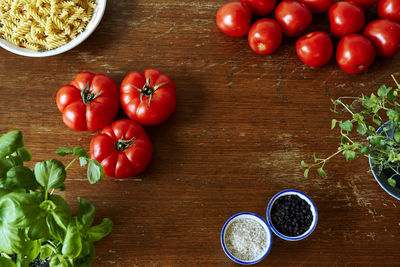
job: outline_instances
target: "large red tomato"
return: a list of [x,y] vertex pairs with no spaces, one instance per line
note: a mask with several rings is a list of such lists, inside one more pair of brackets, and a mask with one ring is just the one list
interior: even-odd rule
[[174,112],[176,105],[176,90],[174,82],[169,77],[158,70],[152,69],[147,69],[142,74],[136,71],[128,74],[121,83],[120,90],[121,105],[127,116],[133,120],[137,121],[143,125],[156,125],[163,122]]
[[119,95],[118,88],[114,81],[105,75],[99,74],[95,74],[88,72],[82,72],[77,75],[71,83],[60,88],[57,94],[56,100],[58,108],[63,114],[63,120],[66,125],[72,129],[84,131],[85,130],[95,131],[100,130],[105,126],[112,122],[116,115],[119,109]]
[[303,62],[309,66],[314,67],[319,67],[328,63],[332,56],[333,52],[333,47],[332,42],[330,38],[325,32],[313,32],[306,35],[300,38],[296,43],[296,51],[298,56]]
[[274,9],[276,2],[276,0],[241,0],[242,3],[246,3],[250,8],[252,13],[255,15],[259,16],[263,16],[267,15]]
[[258,21],[252,26],[249,32],[248,37],[248,41],[250,46],[253,51],[259,54],[263,55],[267,55],[272,53],[276,51],[280,45],[282,40],[282,31],[278,23],[272,19],[266,18]]
[[379,0],[377,7],[377,12],[379,17],[382,18],[393,19],[399,22],[400,22],[400,0]]
[[291,0],[285,0],[278,5],[275,10],[275,17],[281,27],[284,34],[289,37],[294,37],[299,35],[305,31],[310,24],[312,20],[312,15],[311,11],[307,7],[307,6],[299,2]]
[[311,11],[313,13],[317,14],[327,12],[332,5],[334,4],[334,0],[299,0],[299,2],[301,2],[307,6]]
[[216,18],[216,22],[219,29],[226,34],[233,37],[241,37],[245,36],[248,32],[251,25],[251,11],[248,5],[238,1],[232,2],[227,3],[220,8],[217,13]]
[[336,37],[340,38],[346,35],[356,33],[362,30],[365,22],[365,17],[363,9],[358,5],[352,2],[341,1],[334,4],[329,10],[329,14],[331,33]]
[[373,62],[375,58],[376,53],[374,48],[370,41],[365,37],[361,35],[357,34],[353,34],[343,37],[339,42],[337,48],[336,55],[336,59],[340,67],[346,72],[350,74],[356,74],[364,72]]
[[365,11],[366,10],[374,6],[378,1],[379,0],[344,0],[347,1],[353,2],[355,3],[362,7]]
[[90,143],[90,156],[101,164],[104,169],[106,175],[119,178],[126,178],[134,176],[144,171],[151,159],[153,150],[151,142],[144,130],[139,124],[130,120],[119,120],[104,128],[101,133],[94,136]]
[[371,21],[366,27],[363,34],[365,36],[371,41],[375,48],[378,55],[384,57],[391,57],[395,55],[400,48],[400,24],[393,20],[387,19],[376,19],[378,20]]

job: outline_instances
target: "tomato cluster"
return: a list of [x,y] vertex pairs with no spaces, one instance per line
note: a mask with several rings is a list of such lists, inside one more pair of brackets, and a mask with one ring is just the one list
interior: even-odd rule
[[[400,0],[347,0],[336,2],[332,0],[282,0],[275,8],[276,0],[243,0],[227,3],[218,10],[216,18],[217,27],[223,32],[232,37],[242,37],[247,35],[250,48],[255,52],[261,55],[268,55],[274,53],[279,47],[282,41],[283,35],[289,37],[299,37],[305,32],[312,22],[312,14],[328,13],[330,25],[330,34],[339,40],[336,50],[336,60],[339,66],[346,72],[352,74],[363,73],[373,62],[376,55],[383,57],[393,57],[400,48]],[[296,43],[296,52],[301,61],[312,67],[319,67],[328,63],[334,52],[332,40],[329,34],[319,31],[313,31],[299,38]],[[377,4],[377,14],[379,18],[369,22],[366,26],[365,11],[371,8]],[[252,15],[265,17],[272,13],[274,18],[261,18],[252,25]]]
[[[144,171],[151,159],[153,148],[150,140],[141,125],[157,125],[163,122],[174,112],[176,105],[176,90],[174,82],[166,75],[156,69],[147,69],[143,73],[135,72],[128,73],[122,82],[119,91],[115,82],[106,75],[87,72],[79,73],[71,83],[62,87],[58,91],[56,99],[58,108],[63,114],[63,121],[70,128],[83,131],[87,130],[94,131],[103,130],[93,137],[90,144],[90,153],[92,158],[100,162],[108,176],[120,178],[132,177]],[[113,122],[119,110],[120,105],[130,119],[124,119]]]

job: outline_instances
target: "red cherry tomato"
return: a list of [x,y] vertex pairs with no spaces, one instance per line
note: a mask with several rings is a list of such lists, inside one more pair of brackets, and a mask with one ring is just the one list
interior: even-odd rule
[[58,108],[63,114],[63,121],[68,127],[76,130],[87,131],[85,130],[95,131],[100,130],[113,121],[119,109],[119,94],[117,86],[113,80],[107,76],[102,74],[96,74],[88,72],[82,72],[77,75],[71,83],[60,88],[57,94],[56,100]]
[[90,153],[91,157],[99,162],[102,166],[106,175],[119,178],[126,178],[134,176],[144,171],[151,159],[153,150],[151,142],[144,130],[139,124],[130,120],[119,120],[104,128],[101,133],[93,137],[90,143]]
[[307,6],[310,10],[313,13],[317,14],[327,12],[332,5],[334,4],[334,0],[299,0],[299,2],[301,2]]
[[370,41],[365,37],[361,35],[357,34],[352,34],[344,37],[339,41],[336,52],[336,59],[340,67],[346,72],[350,74],[356,74],[364,72],[373,62],[375,58],[376,53],[374,48]]
[[336,37],[340,38],[346,35],[356,33],[362,30],[365,22],[365,17],[363,9],[355,3],[351,2],[341,1],[343,2],[338,2],[331,6],[329,10],[329,14],[331,33]]
[[324,65],[328,63],[332,56],[333,52],[333,47],[332,42],[330,38],[326,33],[317,31],[308,34],[300,38],[296,43],[296,51],[298,56],[303,62],[309,66],[314,67],[319,67]]
[[299,35],[305,31],[305,30],[310,24],[312,20],[312,15],[311,11],[307,7],[307,6],[299,2],[291,0],[285,0],[278,5],[275,10],[275,17],[281,27],[284,34],[289,37],[294,37]]
[[238,1],[236,2],[230,2],[224,5],[218,10],[216,18],[216,22],[219,29],[226,34],[233,37],[241,37],[245,36],[248,32],[251,24],[251,11],[247,4],[244,4]]
[[376,19],[378,20],[371,21],[366,27],[363,34],[365,36],[371,41],[374,46],[376,50],[377,55],[384,57],[391,57],[395,55],[400,48],[400,24],[393,20],[387,19]]
[[120,88],[120,93],[121,105],[127,116],[131,119],[137,121],[143,125],[157,125],[163,122],[174,112],[176,105],[176,91],[174,82],[166,75],[160,71],[153,69],[147,69],[142,74],[138,72],[132,72],[127,75],[122,82]]
[[276,2],[276,0],[241,0],[242,3],[246,3],[250,8],[252,13],[255,15],[259,16],[263,16],[267,15],[274,9]]
[[344,0],[346,1],[353,2],[357,4],[365,10],[366,10],[373,7],[378,1],[379,0]]
[[400,0],[379,0],[377,7],[377,9],[378,17],[382,18],[393,19],[399,22],[400,22]]
[[252,26],[249,32],[248,37],[248,41],[250,46],[253,51],[257,53],[262,55],[266,55],[271,54],[277,50],[281,43],[282,39],[282,31],[278,23],[272,19],[266,18],[258,21]]

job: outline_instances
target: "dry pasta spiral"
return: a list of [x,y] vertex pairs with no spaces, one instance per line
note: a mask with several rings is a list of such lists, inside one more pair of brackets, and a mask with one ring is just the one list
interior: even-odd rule
[[97,6],[95,0],[0,0],[0,38],[7,40],[17,46],[24,47],[34,50],[49,50],[57,48],[64,45],[76,37],[85,30],[88,23],[92,18],[94,10]]

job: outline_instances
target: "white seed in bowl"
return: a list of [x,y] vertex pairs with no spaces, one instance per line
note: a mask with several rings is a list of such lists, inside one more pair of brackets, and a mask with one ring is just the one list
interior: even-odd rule
[[228,227],[225,233],[225,242],[227,250],[236,258],[245,261],[251,261],[261,257],[266,250],[267,246],[267,234],[265,229],[260,223],[253,219],[247,218],[239,218],[228,225]]

